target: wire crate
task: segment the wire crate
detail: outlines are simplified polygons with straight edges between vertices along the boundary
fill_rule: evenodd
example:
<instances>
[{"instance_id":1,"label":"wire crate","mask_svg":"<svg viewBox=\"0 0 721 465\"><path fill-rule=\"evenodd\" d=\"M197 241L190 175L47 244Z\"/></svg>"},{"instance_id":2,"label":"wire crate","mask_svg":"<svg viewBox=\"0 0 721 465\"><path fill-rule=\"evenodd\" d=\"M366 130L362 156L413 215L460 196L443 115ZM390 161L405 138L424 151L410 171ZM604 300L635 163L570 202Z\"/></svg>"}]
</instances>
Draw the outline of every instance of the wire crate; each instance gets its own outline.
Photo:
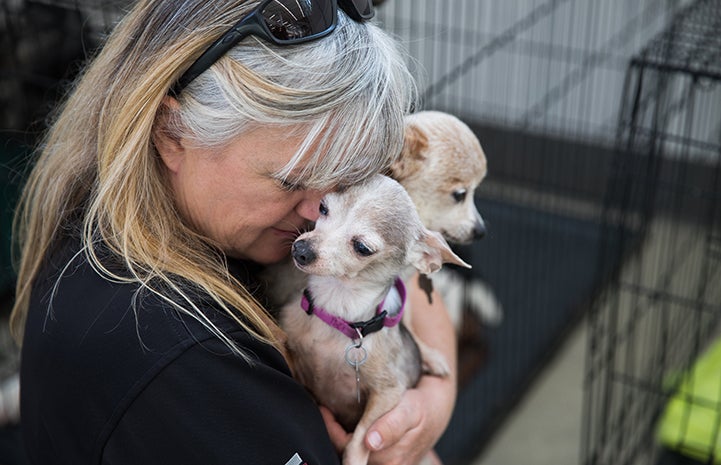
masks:
<instances>
[{"instance_id":1,"label":"wire crate","mask_svg":"<svg viewBox=\"0 0 721 465\"><path fill-rule=\"evenodd\" d=\"M605 237L617 237L622 246L604 250L603 260L625 260L623 268L609 277L611 283L591 313L586 368L582 464L654 464L659 456L658 424L670 397L674 395L685 373L711 343L721 337L718 324L721 313L721 112L721 1L697 1L680 12L667 29L651 41L631 62L625 79L623 107L617 137L618 146L604 213ZM721 412L719 397L687 399L692 403L704 403L712 411ZM721 449L714 450L708 463L721 460Z\"/></svg>"},{"instance_id":2,"label":"wire crate","mask_svg":"<svg viewBox=\"0 0 721 465\"><path fill-rule=\"evenodd\" d=\"M105 8L107 2L97 2L37 0L1 0L0 5L0 121L0 270L0 296L8 296L11 291L14 277L10 261L10 228L12 211L22 179L28 152L36 142L54 106L81 65L102 40L103 12L106 18L113 9Z\"/></svg>"},{"instance_id":3,"label":"wire crate","mask_svg":"<svg viewBox=\"0 0 721 465\"><path fill-rule=\"evenodd\" d=\"M622 238L629 234L627 223L605 228L603 218L606 193L614 167L618 121L628 63L656 34L665 29L689 2L559 0L488 2L464 0L393 0L385 3L379 13L385 27L401 38L413 56L424 108L454 113L474 128L488 157L489 175L476 193L476 202L487 223L489 235L474 245L457 249L473 267L466 279L481 278L492 286L504 308L504 321L497 327L483 326L480 334L484 344L483 361L459 391L458 407L437 449L446 464L471 463L483 450L569 334L581 320L609 278L623 264ZM580 415L573 408L557 415Z\"/></svg>"},{"instance_id":4,"label":"wire crate","mask_svg":"<svg viewBox=\"0 0 721 465\"><path fill-rule=\"evenodd\" d=\"M19 141L23 143L32 143L34 135L41 130L46 116L61 93L64 85L85 58L99 43L98 33L100 26L97 20L88 19L82 2L62 2L27 0L3 0L0 4L0 62L0 97L4 103L0 113L0 127L6 138L9 131L16 137L27 135Z\"/></svg>"}]
</instances>

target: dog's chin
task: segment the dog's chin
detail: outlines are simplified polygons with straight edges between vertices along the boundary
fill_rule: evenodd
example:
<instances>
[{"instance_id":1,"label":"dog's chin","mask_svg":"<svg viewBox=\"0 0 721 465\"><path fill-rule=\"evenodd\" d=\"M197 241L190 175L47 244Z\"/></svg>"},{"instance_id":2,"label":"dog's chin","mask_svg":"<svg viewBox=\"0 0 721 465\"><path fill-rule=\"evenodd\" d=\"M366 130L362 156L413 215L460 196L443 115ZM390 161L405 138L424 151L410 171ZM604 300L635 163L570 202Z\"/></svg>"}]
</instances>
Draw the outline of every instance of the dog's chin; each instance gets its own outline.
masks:
<instances>
[{"instance_id":1,"label":"dog's chin","mask_svg":"<svg viewBox=\"0 0 721 465\"><path fill-rule=\"evenodd\" d=\"M446 230L439 231L442 235L450 244L463 245L467 245L473 242L474 238L472 234L468 233L469 234L462 234L460 235L456 234L452 234Z\"/></svg>"}]
</instances>

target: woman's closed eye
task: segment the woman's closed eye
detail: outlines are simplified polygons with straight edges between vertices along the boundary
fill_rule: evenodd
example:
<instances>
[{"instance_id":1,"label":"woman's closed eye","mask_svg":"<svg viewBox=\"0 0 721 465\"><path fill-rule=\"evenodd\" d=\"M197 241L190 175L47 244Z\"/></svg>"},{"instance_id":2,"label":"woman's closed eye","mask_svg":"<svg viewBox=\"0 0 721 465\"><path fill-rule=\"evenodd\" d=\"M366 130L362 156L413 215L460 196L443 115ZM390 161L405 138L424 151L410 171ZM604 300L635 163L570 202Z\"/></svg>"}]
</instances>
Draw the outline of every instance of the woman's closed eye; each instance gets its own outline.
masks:
<instances>
[{"instance_id":1,"label":"woman's closed eye","mask_svg":"<svg viewBox=\"0 0 721 465\"><path fill-rule=\"evenodd\" d=\"M292 192L296 192L300 191L305 190L305 188L302 183L288 179L280 178L276 178L275 180L280 188L285 191Z\"/></svg>"}]
</instances>

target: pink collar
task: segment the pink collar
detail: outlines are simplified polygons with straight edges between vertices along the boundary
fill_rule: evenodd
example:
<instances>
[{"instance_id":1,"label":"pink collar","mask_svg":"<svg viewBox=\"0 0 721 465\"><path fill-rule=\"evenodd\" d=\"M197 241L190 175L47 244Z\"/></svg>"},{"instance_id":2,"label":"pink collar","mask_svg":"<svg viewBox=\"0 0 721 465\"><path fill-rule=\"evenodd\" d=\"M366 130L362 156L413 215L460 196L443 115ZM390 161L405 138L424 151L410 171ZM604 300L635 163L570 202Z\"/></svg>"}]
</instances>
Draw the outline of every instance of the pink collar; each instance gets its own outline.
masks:
<instances>
[{"instance_id":1,"label":"pink collar","mask_svg":"<svg viewBox=\"0 0 721 465\"><path fill-rule=\"evenodd\" d=\"M330 326L338 330L352 340L358 339L360 335L365 336L374 332L378 331L384 327L392 327L398 324L402 317L406 299L406 290L402 280L397 277L394 284L401 298L401 305L396 315L388 316L388 311L383 309L385 298L381 301L376 310L376 315L372 318L366 321L356 322L348 322L341 318L328 312L322 308L313 306L312 297L308 289L304 290L301 302L301 308L309 315L314 315Z\"/></svg>"}]
</instances>

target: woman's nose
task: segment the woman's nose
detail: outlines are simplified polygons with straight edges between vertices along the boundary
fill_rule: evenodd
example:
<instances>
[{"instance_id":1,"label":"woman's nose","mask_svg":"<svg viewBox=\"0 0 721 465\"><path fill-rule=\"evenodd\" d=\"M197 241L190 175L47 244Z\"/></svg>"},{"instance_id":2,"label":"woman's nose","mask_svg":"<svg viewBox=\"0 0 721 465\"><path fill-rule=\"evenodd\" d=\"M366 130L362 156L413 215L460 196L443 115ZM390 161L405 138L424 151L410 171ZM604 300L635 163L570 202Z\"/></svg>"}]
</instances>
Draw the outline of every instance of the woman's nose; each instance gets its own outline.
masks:
<instances>
[{"instance_id":1,"label":"woman's nose","mask_svg":"<svg viewBox=\"0 0 721 465\"><path fill-rule=\"evenodd\" d=\"M296 212L305 219L313 222L317 220L320 215L319 210L321 200L326 193L327 192L313 191L306 191L306 195L304 197L298 204L296 208Z\"/></svg>"}]
</instances>

